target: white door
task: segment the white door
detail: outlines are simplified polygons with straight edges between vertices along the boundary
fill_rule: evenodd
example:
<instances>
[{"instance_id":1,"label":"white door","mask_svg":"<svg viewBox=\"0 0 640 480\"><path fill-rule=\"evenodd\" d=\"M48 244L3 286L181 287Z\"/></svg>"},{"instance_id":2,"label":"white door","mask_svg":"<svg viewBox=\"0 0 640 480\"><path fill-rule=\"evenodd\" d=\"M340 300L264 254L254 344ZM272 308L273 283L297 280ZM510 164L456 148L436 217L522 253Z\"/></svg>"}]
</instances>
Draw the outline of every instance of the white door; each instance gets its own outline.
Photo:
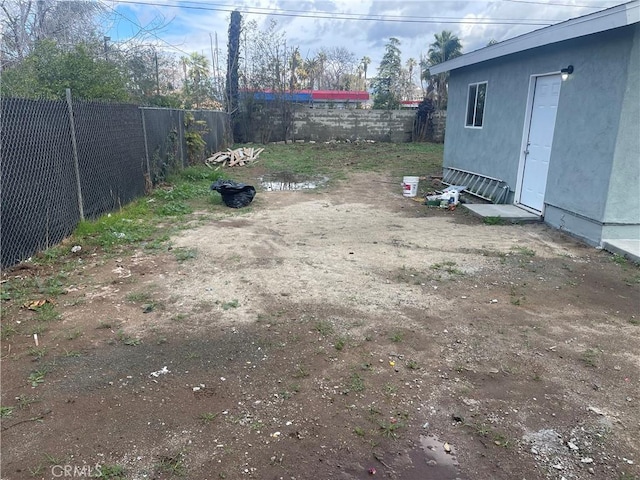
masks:
<instances>
[{"instance_id":1,"label":"white door","mask_svg":"<svg viewBox=\"0 0 640 480\"><path fill-rule=\"evenodd\" d=\"M524 167L520 192L520 203L541 213L543 209L549 164L551 153L559 95L562 81L560 75L550 75L536 78L527 143L525 154Z\"/></svg>"}]
</instances>

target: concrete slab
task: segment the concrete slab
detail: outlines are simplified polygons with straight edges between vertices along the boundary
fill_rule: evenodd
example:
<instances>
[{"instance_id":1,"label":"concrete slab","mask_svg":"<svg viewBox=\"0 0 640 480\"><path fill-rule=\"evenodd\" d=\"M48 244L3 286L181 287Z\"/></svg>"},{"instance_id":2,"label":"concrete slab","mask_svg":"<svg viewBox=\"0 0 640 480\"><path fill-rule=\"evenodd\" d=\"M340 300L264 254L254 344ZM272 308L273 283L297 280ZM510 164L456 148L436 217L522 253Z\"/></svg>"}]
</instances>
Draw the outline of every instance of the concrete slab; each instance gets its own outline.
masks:
<instances>
[{"instance_id":1,"label":"concrete slab","mask_svg":"<svg viewBox=\"0 0 640 480\"><path fill-rule=\"evenodd\" d=\"M482 218L493 217L499 217L508 222L519 223L525 223L538 222L542 221L541 215L536 215L514 205L500 204L462 204L463 207L467 209L473 214Z\"/></svg>"},{"instance_id":2,"label":"concrete slab","mask_svg":"<svg viewBox=\"0 0 640 480\"><path fill-rule=\"evenodd\" d=\"M622 255L636 263L640 263L640 239L618 239L604 240L603 238L602 243L603 249L616 254Z\"/></svg>"}]
</instances>

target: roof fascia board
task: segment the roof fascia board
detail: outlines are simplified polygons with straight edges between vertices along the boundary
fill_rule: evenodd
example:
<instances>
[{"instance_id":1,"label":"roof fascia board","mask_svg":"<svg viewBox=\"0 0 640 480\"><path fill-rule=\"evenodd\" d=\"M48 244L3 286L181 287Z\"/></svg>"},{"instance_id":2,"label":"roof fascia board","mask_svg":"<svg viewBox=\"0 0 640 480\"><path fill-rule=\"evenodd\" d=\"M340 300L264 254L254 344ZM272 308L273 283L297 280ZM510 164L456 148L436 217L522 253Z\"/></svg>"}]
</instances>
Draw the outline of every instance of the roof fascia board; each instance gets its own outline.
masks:
<instances>
[{"instance_id":1,"label":"roof fascia board","mask_svg":"<svg viewBox=\"0 0 640 480\"><path fill-rule=\"evenodd\" d=\"M434 66L429 69L431 74L438 74L515 53L563 41L625 26L640 22L640 1L632 2L550 26L504 41L492 46L483 48Z\"/></svg>"}]
</instances>

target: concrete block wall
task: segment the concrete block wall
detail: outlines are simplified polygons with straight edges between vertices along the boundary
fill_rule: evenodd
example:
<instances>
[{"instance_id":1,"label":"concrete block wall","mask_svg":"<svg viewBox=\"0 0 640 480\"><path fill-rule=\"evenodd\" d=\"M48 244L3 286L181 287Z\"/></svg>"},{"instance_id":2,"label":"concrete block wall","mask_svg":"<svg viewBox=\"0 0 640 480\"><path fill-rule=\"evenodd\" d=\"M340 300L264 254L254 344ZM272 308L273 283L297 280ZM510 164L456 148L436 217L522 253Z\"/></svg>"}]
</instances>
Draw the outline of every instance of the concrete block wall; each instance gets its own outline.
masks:
<instances>
[{"instance_id":1,"label":"concrete block wall","mask_svg":"<svg viewBox=\"0 0 640 480\"><path fill-rule=\"evenodd\" d=\"M412 138L413 125L415 117L415 111L360 110L316 109L296 110L294 121L293 135L296 140L314 141L351 140L361 139L397 143L410 142Z\"/></svg>"}]
</instances>

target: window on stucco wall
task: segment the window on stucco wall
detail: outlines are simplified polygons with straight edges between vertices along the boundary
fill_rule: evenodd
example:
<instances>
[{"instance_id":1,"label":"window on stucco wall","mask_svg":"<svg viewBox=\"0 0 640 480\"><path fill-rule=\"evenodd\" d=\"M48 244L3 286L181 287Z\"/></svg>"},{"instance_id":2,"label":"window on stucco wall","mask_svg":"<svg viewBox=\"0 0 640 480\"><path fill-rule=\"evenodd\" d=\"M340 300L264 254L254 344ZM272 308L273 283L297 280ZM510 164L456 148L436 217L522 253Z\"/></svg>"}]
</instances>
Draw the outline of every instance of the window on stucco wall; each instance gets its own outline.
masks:
<instances>
[{"instance_id":1,"label":"window on stucco wall","mask_svg":"<svg viewBox=\"0 0 640 480\"><path fill-rule=\"evenodd\" d=\"M482 128L483 124L484 111L487 86L487 82L480 82L478 83L469 84L467 106L467 112L465 126L471 128Z\"/></svg>"}]
</instances>

